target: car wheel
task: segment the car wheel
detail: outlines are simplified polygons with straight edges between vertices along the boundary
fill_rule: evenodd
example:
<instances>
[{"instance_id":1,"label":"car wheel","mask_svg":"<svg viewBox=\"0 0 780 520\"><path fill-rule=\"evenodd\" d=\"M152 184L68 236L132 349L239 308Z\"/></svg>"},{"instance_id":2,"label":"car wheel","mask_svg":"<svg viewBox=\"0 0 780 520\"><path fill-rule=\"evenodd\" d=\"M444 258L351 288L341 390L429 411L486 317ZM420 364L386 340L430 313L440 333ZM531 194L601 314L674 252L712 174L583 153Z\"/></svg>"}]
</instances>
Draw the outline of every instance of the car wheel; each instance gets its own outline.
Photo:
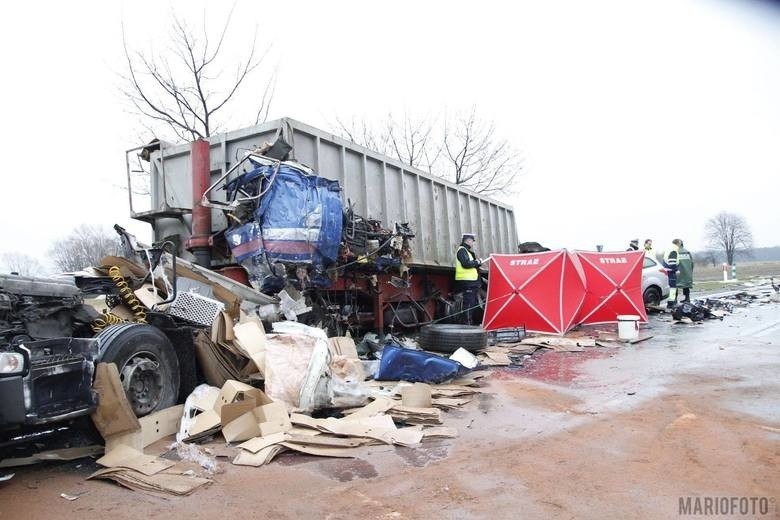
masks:
<instances>
[{"instance_id":1,"label":"car wheel","mask_svg":"<svg viewBox=\"0 0 780 520\"><path fill-rule=\"evenodd\" d=\"M116 364L122 384L128 399L135 413L138 417L175 405L178 396L180 382L179 363L172 345L166 335L156 327L143 324L122 324L108 327L97 335L100 355L99 361Z\"/></svg>"},{"instance_id":2,"label":"car wheel","mask_svg":"<svg viewBox=\"0 0 780 520\"><path fill-rule=\"evenodd\" d=\"M659 288L655 286L649 286L644 292L643 297L644 303L647 307L649 305L656 306L660 305L661 299L662 299L661 292Z\"/></svg>"},{"instance_id":3,"label":"car wheel","mask_svg":"<svg viewBox=\"0 0 780 520\"><path fill-rule=\"evenodd\" d=\"M458 324L433 324L424 326L421 328L419 337L421 346L427 350L444 353L452 353L461 347L469 351L474 352L484 349L487 345L487 334L485 330L478 326L474 326Z\"/></svg>"}]
</instances>

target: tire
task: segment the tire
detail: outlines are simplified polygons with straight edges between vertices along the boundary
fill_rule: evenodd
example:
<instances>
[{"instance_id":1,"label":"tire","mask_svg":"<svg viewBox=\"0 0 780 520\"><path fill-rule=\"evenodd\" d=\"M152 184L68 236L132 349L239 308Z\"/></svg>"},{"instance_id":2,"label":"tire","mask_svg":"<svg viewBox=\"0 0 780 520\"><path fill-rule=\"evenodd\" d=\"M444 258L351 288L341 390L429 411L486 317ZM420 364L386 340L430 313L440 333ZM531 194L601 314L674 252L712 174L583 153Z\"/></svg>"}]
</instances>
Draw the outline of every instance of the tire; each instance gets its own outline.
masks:
<instances>
[{"instance_id":1,"label":"tire","mask_svg":"<svg viewBox=\"0 0 780 520\"><path fill-rule=\"evenodd\" d=\"M644 291L643 298L645 306L651 305L656 306L660 305L662 298L661 292L659 288L655 286L650 286Z\"/></svg>"},{"instance_id":2,"label":"tire","mask_svg":"<svg viewBox=\"0 0 780 520\"><path fill-rule=\"evenodd\" d=\"M433 324L424 326L421 329L419 338L421 346L427 350L444 353L452 353L461 347L471 352L477 352L487 347L487 334L485 330L478 326L474 326L458 324Z\"/></svg>"},{"instance_id":3,"label":"tire","mask_svg":"<svg viewBox=\"0 0 780 520\"><path fill-rule=\"evenodd\" d=\"M179 364L173 346L165 334L154 326L142 324L123 324L107 327L96 336L99 347L99 362L116 363L127 398L138 417L175 405L178 397L180 382Z\"/></svg>"}]
</instances>

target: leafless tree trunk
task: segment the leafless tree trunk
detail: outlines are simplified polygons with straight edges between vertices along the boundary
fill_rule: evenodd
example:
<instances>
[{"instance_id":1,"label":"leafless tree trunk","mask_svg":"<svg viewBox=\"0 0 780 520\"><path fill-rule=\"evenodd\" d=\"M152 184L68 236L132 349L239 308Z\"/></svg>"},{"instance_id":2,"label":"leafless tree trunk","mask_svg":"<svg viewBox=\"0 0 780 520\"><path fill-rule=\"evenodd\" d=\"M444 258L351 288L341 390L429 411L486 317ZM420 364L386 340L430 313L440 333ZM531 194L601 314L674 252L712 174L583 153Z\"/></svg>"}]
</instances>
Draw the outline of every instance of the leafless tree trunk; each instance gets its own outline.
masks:
<instances>
[{"instance_id":1,"label":"leafless tree trunk","mask_svg":"<svg viewBox=\"0 0 780 520\"><path fill-rule=\"evenodd\" d=\"M123 93L146 122L147 129L155 133L153 126L166 125L181 141L188 141L208 137L220 130L218 113L229 104L241 87L263 62L269 49L258 53L256 31L249 50L243 58L238 58L233 67L221 62L224 45L233 13L232 9L215 41L210 39L204 22L201 34L197 34L174 15L169 45L164 52L142 52L129 49L123 26L122 35L127 67L126 73L122 75L124 82ZM255 108L250 109L255 124L266 120L274 94L275 77L272 73L261 95L257 96Z\"/></svg>"},{"instance_id":2,"label":"leafless tree trunk","mask_svg":"<svg viewBox=\"0 0 780 520\"><path fill-rule=\"evenodd\" d=\"M446 118L440 123L437 117L423 117L416 120L407 114L399 120L390 115L379 125L373 125L363 120L353 120L348 124L337 118L336 131L349 140L383 154L395 157L404 163L431 173L479 193L487 195L509 192L521 170L520 155L507 140L497 137L494 123L483 122L477 115L475 107L467 115Z\"/></svg>"},{"instance_id":3,"label":"leafless tree trunk","mask_svg":"<svg viewBox=\"0 0 780 520\"><path fill-rule=\"evenodd\" d=\"M54 242L50 250L53 263L63 272L77 271L92 266L97 266L104 256L114 255L118 252L119 243L117 235L101 227L83 224L73 230L71 234L65 238Z\"/></svg>"},{"instance_id":4,"label":"leafless tree trunk","mask_svg":"<svg viewBox=\"0 0 780 520\"><path fill-rule=\"evenodd\" d=\"M20 253L6 253L2 255L0 264L2 267L1 272L16 273L23 276L39 276L43 274L44 269L42 265L37 259L33 258L28 255Z\"/></svg>"},{"instance_id":5,"label":"leafless tree trunk","mask_svg":"<svg viewBox=\"0 0 780 520\"><path fill-rule=\"evenodd\" d=\"M745 219L738 215L726 212L721 212L714 217L708 220L705 227L705 232L709 247L713 249L725 252L726 260L729 265L733 265L735 257L740 254L745 254L749 255L750 251L753 247L753 240L752 233Z\"/></svg>"}]
</instances>

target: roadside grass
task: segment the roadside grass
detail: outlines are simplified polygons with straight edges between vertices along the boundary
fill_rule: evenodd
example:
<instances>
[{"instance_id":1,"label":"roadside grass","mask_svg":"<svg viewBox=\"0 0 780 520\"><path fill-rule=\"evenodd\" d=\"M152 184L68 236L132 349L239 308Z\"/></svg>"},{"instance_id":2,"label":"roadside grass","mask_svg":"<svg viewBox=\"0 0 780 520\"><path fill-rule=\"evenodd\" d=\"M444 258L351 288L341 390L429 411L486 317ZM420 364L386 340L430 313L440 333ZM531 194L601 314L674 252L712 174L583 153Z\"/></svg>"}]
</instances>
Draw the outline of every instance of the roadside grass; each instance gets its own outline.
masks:
<instances>
[{"instance_id":1,"label":"roadside grass","mask_svg":"<svg viewBox=\"0 0 780 520\"><path fill-rule=\"evenodd\" d=\"M727 290L731 288L737 288L741 283L758 278L766 278L775 277L776 282L780 282L780 261L765 261L763 262L743 262L737 263L736 272L737 276L736 280L723 281L723 275L722 266L718 266L714 267L710 264L706 265L699 263L695 266L694 273L694 291L708 291L722 289ZM729 278L732 274L729 270Z\"/></svg>"}]
</instances>

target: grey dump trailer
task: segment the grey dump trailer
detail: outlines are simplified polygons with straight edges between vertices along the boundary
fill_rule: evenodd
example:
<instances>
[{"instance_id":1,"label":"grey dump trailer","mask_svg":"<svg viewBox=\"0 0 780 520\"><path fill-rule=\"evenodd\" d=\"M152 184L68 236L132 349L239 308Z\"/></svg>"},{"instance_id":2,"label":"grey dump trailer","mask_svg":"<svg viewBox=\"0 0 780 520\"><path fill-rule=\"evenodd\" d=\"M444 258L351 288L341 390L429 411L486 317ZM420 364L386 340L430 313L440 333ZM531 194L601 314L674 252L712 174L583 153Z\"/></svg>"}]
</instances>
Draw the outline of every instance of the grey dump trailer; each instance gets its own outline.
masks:
<instances>
[{"instance_id":1,"label":"grey dump trailer","mask_svg":"<svg viewBox=\"0 0 780 520\"><path fill-rule=\"evenodd\" d=\"M249 128L212 136L206 141L174 146L159 141L127 152L131 217L151 224L155 241L177 243L178 255L204 267L217 270L272 296L290 284L302 294L316 321L338 334L350 328L420 327L458 312L458 303L452 293L454 252L464 231L477 234L479 255L517 252L517 231L511 206L483 196L324 131L286 117ZM148 196L140 197L134 182L143 178ZM300 222L290 217L301 212Z\"/></svg>"}]
</instances>

